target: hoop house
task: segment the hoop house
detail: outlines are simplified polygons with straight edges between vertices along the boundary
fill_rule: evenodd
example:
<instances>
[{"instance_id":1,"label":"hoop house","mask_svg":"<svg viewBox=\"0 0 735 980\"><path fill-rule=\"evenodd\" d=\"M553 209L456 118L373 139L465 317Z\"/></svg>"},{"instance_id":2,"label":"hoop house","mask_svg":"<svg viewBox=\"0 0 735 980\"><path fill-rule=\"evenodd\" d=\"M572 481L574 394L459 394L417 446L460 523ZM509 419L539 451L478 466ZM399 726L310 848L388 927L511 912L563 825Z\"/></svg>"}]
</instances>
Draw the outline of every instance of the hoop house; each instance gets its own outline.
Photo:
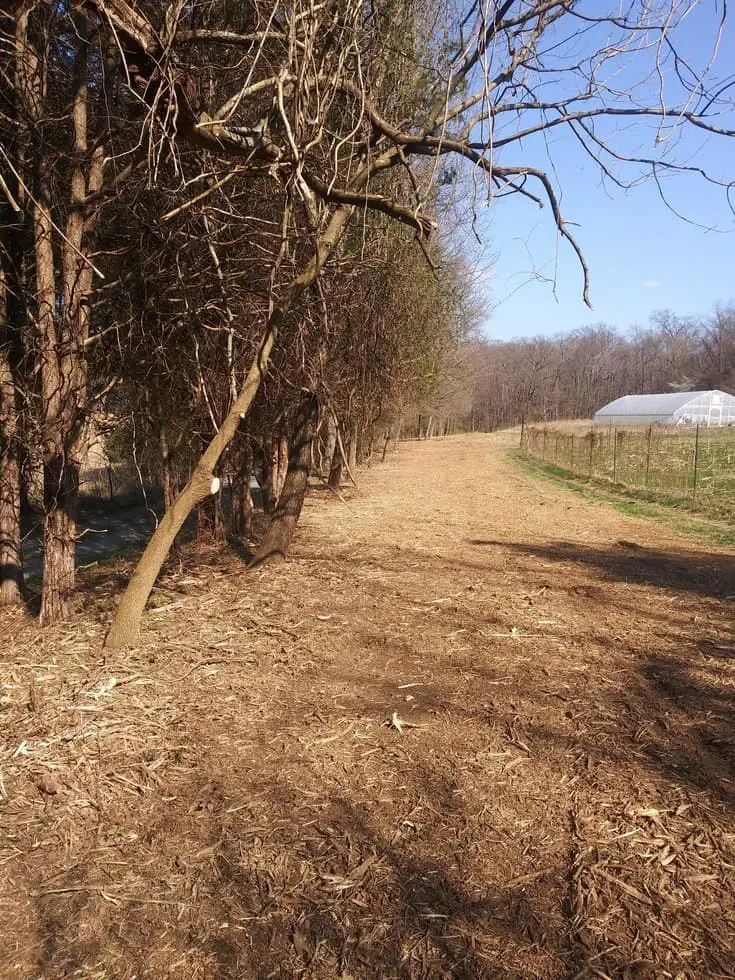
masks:
<instances>
[{"instance_id":1,"label":"hoop house","mask_svg":"<svg viewBox=\"0 0 735 980\"><path fill-rule=\"evenodd\" d=\"M735 397L720 390L622 396L602 407L594 416L594 425L622 426L651 425L691 425L720 426L735 425Z\"/></svg>"}]
</instances>

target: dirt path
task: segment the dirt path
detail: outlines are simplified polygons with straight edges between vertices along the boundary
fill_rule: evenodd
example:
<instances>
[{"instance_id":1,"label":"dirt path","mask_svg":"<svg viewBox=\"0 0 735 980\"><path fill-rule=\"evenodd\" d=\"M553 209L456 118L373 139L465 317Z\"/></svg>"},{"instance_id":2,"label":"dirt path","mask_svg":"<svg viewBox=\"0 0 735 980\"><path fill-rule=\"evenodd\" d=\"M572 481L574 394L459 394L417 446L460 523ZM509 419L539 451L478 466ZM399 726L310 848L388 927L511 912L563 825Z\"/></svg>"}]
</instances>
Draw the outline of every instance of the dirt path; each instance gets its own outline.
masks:
<instances>
[{"instance_id":1,"label":"dirt path","mask_svg":"<svg viewBox=\"0 0 735 980\"><path fill-rule=\"evenodd\" d=\"M113 659L99 656L110 599L91 595L75 625L40 636L34 623L5 619L14 634L0 666L1 773L0 852L1 977L364 978L735 978L735 775L733 771L735 557L525 476L506 460L503 437L474 436L403 446L399 454L362 473L360 490L344 505L323 491L311 495L291 562L247 575L237 557L199 556L161 581L139 650ZM120 586L112 569L95 579L110 591Z\"/></svg>"}]
</instances>

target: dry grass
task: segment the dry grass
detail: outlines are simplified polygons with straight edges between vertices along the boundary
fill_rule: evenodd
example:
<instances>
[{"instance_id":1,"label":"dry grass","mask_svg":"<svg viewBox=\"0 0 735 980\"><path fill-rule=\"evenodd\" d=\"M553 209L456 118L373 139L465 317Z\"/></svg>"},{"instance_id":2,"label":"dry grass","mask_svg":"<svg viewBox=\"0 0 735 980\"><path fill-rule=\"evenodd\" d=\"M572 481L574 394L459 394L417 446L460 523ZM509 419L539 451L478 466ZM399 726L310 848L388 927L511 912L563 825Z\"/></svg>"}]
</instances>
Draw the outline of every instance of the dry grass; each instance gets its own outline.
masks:
<instances>
[{"instance_id":1,"label":"dry grass","mask_svg":"<svg viewBox=\"0 0 735 980\"><path fill-rule=\"evenodd\" d=\"M695 543L522 476L502 459L503 438L475 437L411 445L364 475L346 505L322 491L311 496L293 558L287 565L247 574L235 553L191 552L160 581L138 650L103 654L100 642L125 566L96 571L75 623L42 633L32 620L5 613L0 681L0 866L1 976L44 978L272 977L713 978L735 977L735 791L732 736L735 571L732 554L705 552Z\"/></svg>"}]
</instances>

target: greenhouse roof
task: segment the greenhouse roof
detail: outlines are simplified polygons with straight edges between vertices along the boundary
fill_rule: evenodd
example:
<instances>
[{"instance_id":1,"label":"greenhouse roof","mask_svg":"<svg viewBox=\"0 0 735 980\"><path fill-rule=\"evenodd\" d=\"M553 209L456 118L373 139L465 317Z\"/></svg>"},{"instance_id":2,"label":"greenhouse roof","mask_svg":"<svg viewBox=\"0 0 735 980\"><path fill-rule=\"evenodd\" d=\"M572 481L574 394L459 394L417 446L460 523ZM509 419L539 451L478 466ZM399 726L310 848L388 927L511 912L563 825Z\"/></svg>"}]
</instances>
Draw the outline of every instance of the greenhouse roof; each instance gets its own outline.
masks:
<instances>
[{"instance_id":1,"label":"greenhouse roof","mask_svg":"<svg viewBox=\"0 0 735 980\"><path fill-rule=\"evenodd\" d=\"M624 396L604 405L594 416L616 415L645 416L669 416L698 397L723 392L701 391L680 392Z\"/></svg>"}]
</instances>

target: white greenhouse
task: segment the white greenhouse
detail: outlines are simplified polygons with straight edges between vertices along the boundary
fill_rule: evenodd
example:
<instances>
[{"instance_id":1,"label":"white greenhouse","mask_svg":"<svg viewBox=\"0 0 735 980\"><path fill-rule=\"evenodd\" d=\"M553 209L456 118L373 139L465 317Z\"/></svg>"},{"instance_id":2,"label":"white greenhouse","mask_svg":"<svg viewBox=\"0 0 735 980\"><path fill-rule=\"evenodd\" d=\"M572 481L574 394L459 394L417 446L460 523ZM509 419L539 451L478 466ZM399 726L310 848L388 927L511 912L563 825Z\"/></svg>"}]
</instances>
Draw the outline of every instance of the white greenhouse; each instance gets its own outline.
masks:
<instances>
[{"instance_id":1,"label":"white greenhouse","mask_svg":"<svg viewBox=\"0 0 735 980\"><path fill-rule=\"evenodd\" d=\"M720 426L735 425L735 397L720 390L708 390L657 394L629 395L617 399L602 407L594 416L594 424L611 426L662 425L693 425Z\"/></svg>"}]
</instances>

